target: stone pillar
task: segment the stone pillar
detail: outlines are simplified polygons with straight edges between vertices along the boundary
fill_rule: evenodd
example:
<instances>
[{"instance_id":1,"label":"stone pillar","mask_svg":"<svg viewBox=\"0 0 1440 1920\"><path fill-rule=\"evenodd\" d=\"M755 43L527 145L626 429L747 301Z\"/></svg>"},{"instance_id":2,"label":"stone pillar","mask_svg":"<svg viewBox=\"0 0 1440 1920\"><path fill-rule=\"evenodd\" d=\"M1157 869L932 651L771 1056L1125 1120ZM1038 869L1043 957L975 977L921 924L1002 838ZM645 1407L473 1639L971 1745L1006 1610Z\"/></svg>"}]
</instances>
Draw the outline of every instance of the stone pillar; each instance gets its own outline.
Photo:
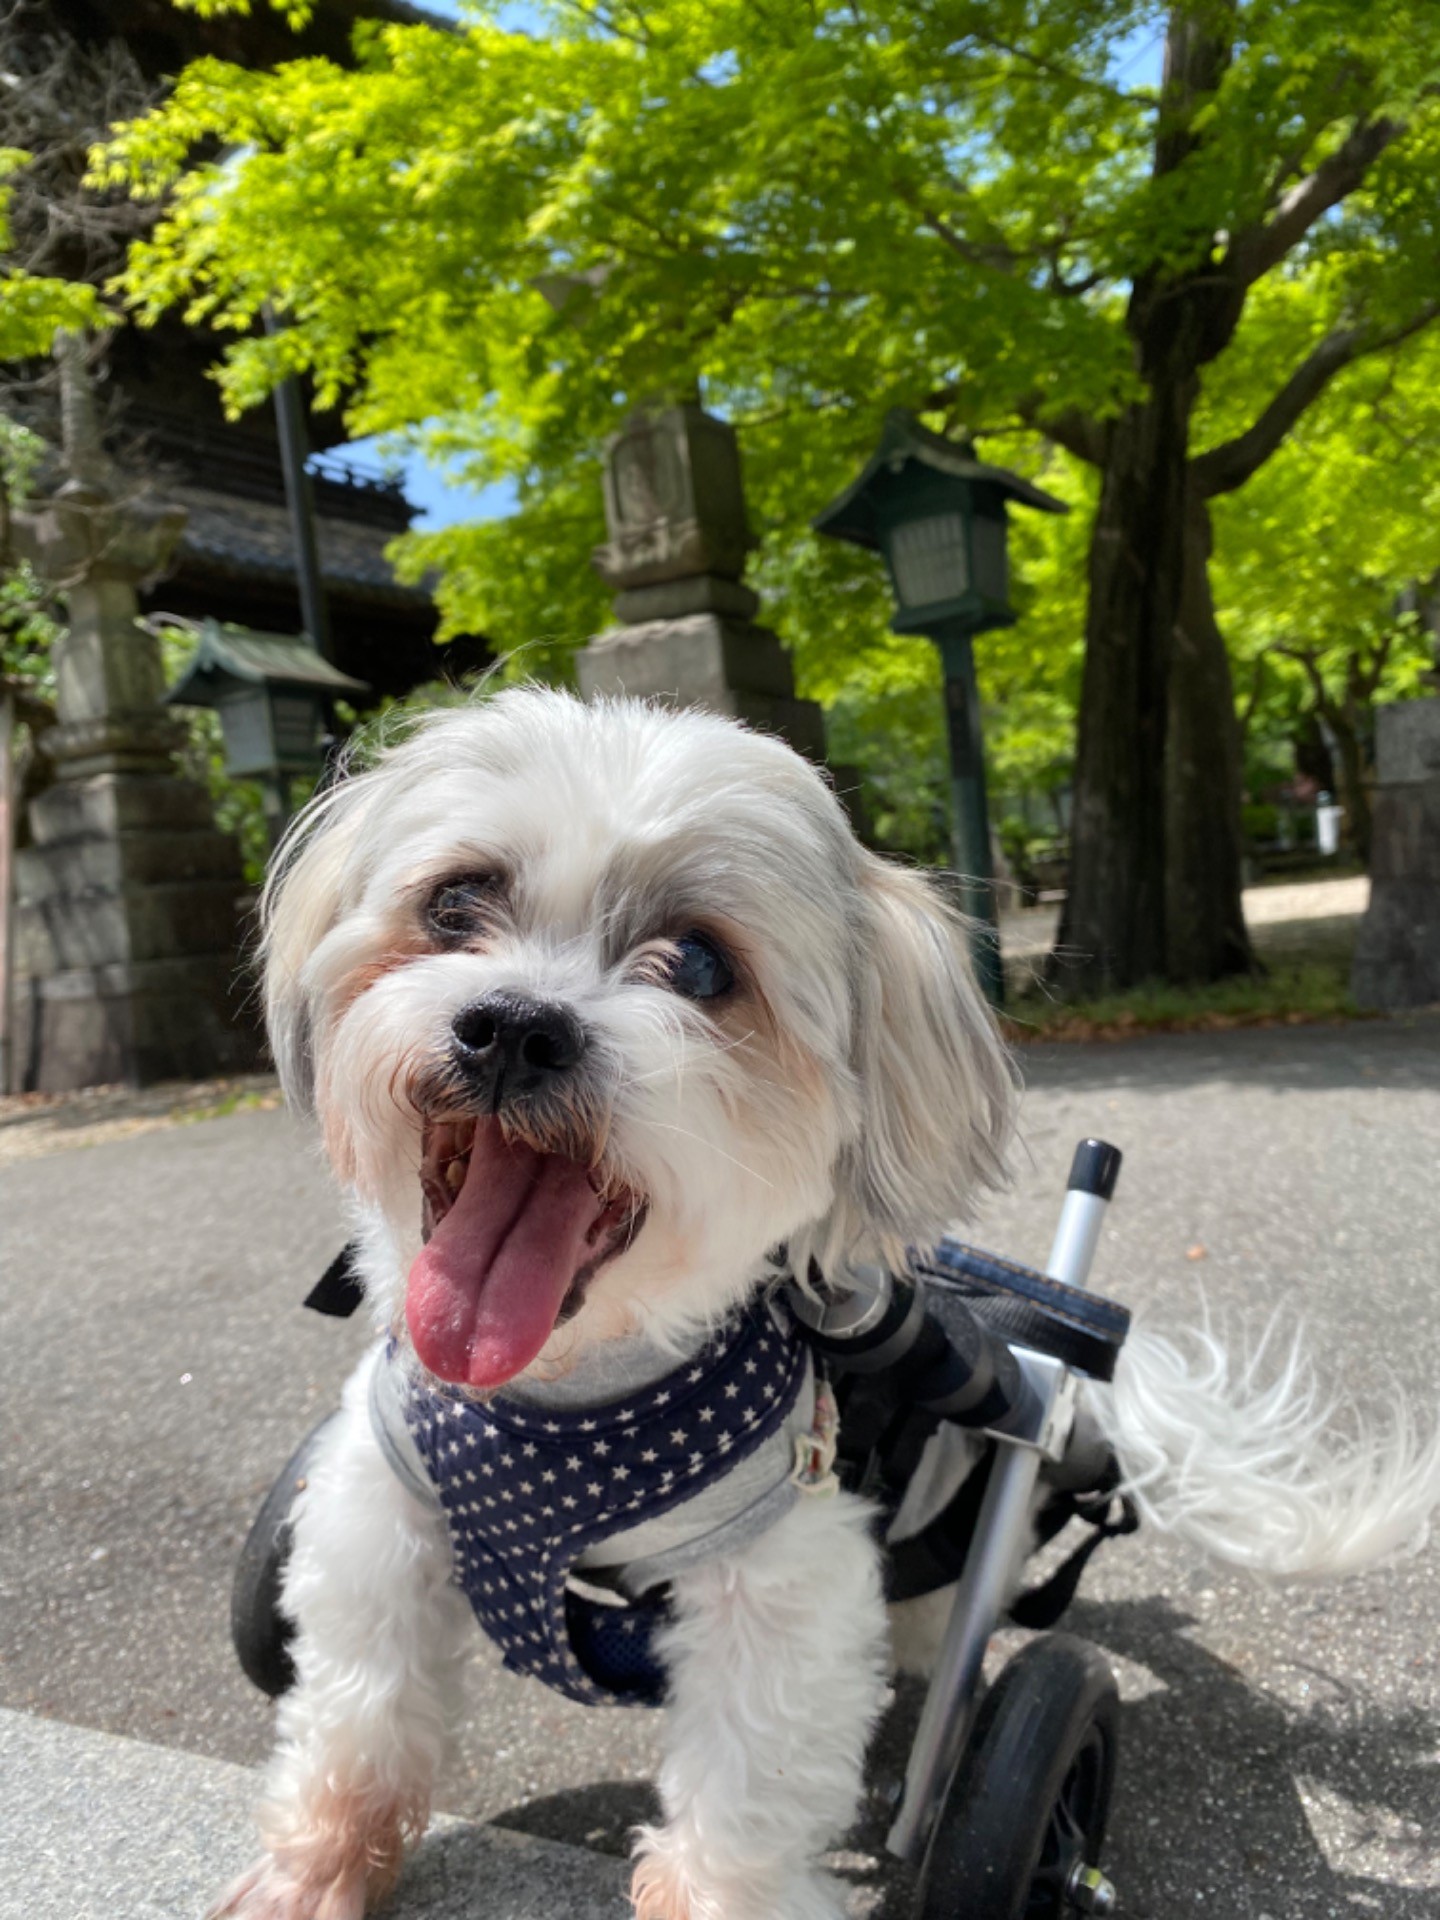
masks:
<instances>
[{"instance_id":1,"label":"stone pillar","mask_svg":"<svg viewBox=\"0 0 1440 1920\"><path fill-rule=\"evenodd\" d=\"M1440 698L1423 698L1379 707L1376 711L1376 785L1374 789L1370 904L1359 929L1352 978L1352 992L1362 1006L1389 1009L1426 1005L1440 1001Z\"/></svg>"},{"instance_id":2,"label":"stone pillar","mask_svg":"<svg viewBox=\"0 0 1440 1920\"><path fill-rule=\"evenodd\" d=\"M626 694L717 710L778 736L818 763L825 763L825 727L819 705L796 695L790 658L774 631L754 621L760 598L742 581L747 557L755 543L747 523L737 439L730 426L690 403L636 416L608 449L603 483L609 542L595 551L592 564L613 590L619 624L594 638L577 656L577 674L583 695ZM834 781L854 819L858 811L860 779L853 769L833 768Z\"/></svg>"},{"instance_id":3,"label":"stone pillar","mask_svg":"<svg viewBox=\"0 0 1440 1920\"><path fill-rule=\"evenodd\" d=\"M30 804L30 844L16 855L16 1074L22 1085L57 1090L107 1082L202 1076L251 1063L258 1049L253 1029L241 1016L237 929L242 867L234 838L216 829L206 788L178 774L175 758L184 727L159 706L165 683L158 640L138 625L138 585L162 572L184 525L184 512L143 495L126 498L102 451L78 341L62 349L66 455L71 477L50 500L12 519L12 547L65 594L70 620L56 657L58 723L44 741L57 779Z\"/></svg>"}]
</instances>

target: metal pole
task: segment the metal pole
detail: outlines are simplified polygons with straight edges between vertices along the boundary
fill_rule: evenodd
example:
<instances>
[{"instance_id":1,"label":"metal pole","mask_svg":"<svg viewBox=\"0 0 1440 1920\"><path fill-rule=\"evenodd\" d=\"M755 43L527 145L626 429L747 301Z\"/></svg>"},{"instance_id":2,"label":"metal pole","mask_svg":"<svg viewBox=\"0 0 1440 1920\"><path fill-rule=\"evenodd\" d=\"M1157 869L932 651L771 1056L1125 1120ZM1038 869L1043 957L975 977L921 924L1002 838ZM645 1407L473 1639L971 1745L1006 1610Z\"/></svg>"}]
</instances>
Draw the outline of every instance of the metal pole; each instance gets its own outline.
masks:
<instances>
[{"instance_id":1,"label":"metal pole","mask_svg":"<svg viewBox=\"0 0 1440 1920\"><path fill-rule=\"evenodd\" d=\"M997 1008L1004 1005L1004 986L990 838L980 703L974 665L972 634L961 621L948 622L934 634L942 657L951 772L953 862L960 880L962 908L974 923L972 939L976 972L988 1000Z\"/></svg>"},{"instance_id":2,"label":"metal pole","mask_svg":"<svg viewBox=\"0 0 1440 1920\"><path fill-rule=\"evenodd\" d=\"M289 777L282 774L260 780L262 804L266 828L269 852L273 854L279 845L291 817Z\"/></svg>"},{"instance_id":3,"label":"metal pole","mask_svg":"<svg viewBox=\"0 0 1440 1920\"><path fill-rule=\"evenodd\" d=\"M276 421L286 497L296 555L297 575L303 628L320 656L334 664L330 624L319 559L312 488L307 467L309 450L299 381L292 375L281 380L275 390ZM284 331L283 325L267 305L264 315L265 330L272 336Z\"/></svg>"},{"instance_id":4,"label":"metal pole","mask_svg":"<svg viewBox=\"0 0 1440 1920\"><path fill-rule=\"evenodd\" d=\"M12 984L13 853L16 826L13 772L14 699L8 688L0 689L0 1096L12 1090L14 1031Z\"/></svg>"},{"instance_id":5,"label":"metal pole","mask_svg":"<svg viewBox=\"0 0 1440 1920\"><path fill-rule=\"evenodd\" d=\"M989 1639L1011 1598L1013 1581L1032 1539L1031 1504L1042 1456L1032 1447L999 1443L968 1553L910 1753L901 1807L886 1841L888 1851L899 1858L917 1861L929 1840L938 1809L969 1732L978 1703L982 1664Z\"/></svg>"}]
</instances>

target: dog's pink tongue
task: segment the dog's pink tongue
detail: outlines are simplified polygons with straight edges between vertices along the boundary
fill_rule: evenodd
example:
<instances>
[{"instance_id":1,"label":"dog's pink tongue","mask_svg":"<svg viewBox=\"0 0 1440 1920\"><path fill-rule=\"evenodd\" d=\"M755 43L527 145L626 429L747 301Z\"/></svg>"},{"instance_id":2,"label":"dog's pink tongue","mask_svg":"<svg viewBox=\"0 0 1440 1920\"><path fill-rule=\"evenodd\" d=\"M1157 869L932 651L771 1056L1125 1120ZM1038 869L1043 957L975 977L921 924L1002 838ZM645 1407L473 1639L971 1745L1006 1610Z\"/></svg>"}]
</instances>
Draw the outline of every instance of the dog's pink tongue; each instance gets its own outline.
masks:
<instances>
[{"instance_id":1,"label":"dog's pink tongue","mask_svg":"<svg viewBox=\"0 0 1440 1920\"><path fill-rule=\"evenodd\" d=\"M405 1314L418 1357L429 1371L445 1381L482 1388L498 1386L522 1371L540 1352L554 1326L570 1286L592 1252L586 1239L603 1209L584 1168L571 1160L503 1142L496 1126L479 1126L464 1185L409 1271Z\"/></svg>"}]
</instances>

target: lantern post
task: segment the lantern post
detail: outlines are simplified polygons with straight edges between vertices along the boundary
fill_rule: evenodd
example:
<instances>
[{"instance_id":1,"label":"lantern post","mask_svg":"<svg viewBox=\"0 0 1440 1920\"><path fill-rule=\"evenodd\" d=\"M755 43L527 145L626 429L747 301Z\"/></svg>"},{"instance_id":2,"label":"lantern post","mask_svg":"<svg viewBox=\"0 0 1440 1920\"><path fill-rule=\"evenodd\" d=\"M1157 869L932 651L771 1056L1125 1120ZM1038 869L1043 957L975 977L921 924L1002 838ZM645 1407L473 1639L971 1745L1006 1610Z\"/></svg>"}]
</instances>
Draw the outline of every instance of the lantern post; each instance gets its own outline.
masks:
<instances>
[{"instance_id":1,"label":"lantern post","mask_svg":"<svg viewBox=\"0 0 1440 1920\"><path fill-rule=\"evenodd\" d=\"M930 432L899 408L887 415L879 443L857 480L814 519L815 531L882 553L896 602L891 628L898 633L924 633L936 643L942 662L950 764L952 852L963 908L975 929L973 953L978 976L993 1006L1004 1002L986 787L982 725L973 649L975 636L1016 621L1009 600L1006 509L1011 502L1058 514L1069 511L1066 504L1012 472L980 461L972 445Z\"/></svg>"},{"instance_id":2,"label":"lantern post","mask_svg":"<svg viewBox=\"0 0 1440 1920\"><path fill-rule=\"evenodd\" d=\"M290 785L295 777L318 777L325 765L329 716L336 696L356 701L371 692L367 684L341 672L314 649L308 636L273 635L208 618L199 623L197 648L181 679L165 696L168 705L213 708L220 717L228 776L260 783L271 847L276 846L290 815Z\"/></svg>"}]
</instances>

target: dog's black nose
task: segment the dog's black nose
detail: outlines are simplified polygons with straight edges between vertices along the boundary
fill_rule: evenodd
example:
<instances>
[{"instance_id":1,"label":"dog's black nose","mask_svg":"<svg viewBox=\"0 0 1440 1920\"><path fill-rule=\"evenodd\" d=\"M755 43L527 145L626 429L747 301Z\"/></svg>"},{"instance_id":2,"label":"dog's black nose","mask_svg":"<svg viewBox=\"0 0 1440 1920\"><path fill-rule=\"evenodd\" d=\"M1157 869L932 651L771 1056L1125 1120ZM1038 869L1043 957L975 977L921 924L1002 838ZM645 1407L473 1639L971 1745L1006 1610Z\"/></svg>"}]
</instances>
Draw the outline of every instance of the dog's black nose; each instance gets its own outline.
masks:
<instances>
[{"instance_id":1,"label":"dog's black nose","mask_svg":"<svg viewBox=\"0 0 1440 1920\"><path fill-rule=\"evenodd\" d=\"M577 1018L565 1007L516 991L500 991L485 996L460 1010L451 1021L455 1059L470 1086L494 1108L511 1097L539 1092L580 1061L585 1051L585 1032Z\"/></svg>"}]
</instances>

